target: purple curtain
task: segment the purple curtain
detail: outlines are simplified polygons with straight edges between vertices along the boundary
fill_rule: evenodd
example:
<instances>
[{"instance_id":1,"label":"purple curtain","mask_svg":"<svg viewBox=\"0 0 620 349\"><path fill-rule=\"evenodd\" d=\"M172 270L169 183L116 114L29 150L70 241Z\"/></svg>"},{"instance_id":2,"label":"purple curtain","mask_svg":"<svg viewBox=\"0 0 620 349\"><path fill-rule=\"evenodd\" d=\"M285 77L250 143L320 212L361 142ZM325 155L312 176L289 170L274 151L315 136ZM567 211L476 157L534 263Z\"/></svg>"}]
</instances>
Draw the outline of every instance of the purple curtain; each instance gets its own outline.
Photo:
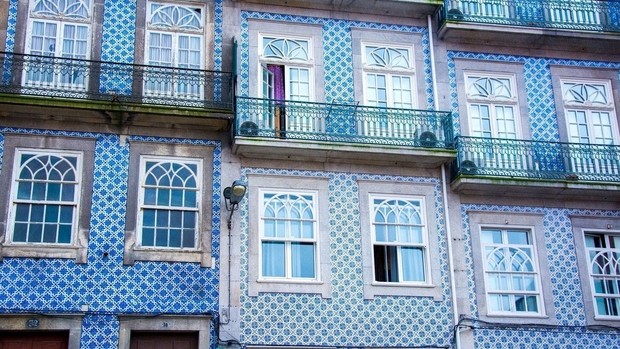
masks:
<instances>
[{"instance_id":1,"label":"purple curtain","mask_svg":"<svg viewBox=\"0 0 620 349\"><path fill-rule=\"evenodd\" d=\"M284 79L284 66L280 65L267 65L268 71L272 73L274 77L274 100L285 100Z\"/></svg>"}]
</instances>

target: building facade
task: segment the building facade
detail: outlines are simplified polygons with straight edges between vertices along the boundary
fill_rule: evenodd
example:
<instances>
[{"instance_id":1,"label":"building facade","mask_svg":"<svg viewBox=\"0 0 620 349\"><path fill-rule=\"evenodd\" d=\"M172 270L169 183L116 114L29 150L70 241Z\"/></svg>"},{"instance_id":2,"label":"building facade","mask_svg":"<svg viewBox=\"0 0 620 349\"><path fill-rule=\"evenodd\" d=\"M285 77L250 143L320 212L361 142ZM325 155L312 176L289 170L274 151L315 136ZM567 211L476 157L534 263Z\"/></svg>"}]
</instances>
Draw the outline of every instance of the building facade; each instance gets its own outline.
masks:
<instances>
[{"instance_id":1,"label":"building facade","mask_svg":"<svg viewBox=\"0 0 620 349\"><path fill-rule=\"evenodd\" d=\"M0 195L0 346L71 348L294 348L620 348L620 139L618 109L620 104L619 7L614 1L459 1L275 1L233 0L191 1L1 0L0 43L3 66L0 88L0 182L5 189Z\"/></svg>"},{"instance_id":2,"label":"building facade","mask_svg":"<svg viewBox=\"0 0 620 349\"><path fill-rule=\"evenodd\" d=\"M221 23L221 4L213 2L170 3L154 1L3 1L0 42L3 49L1 146L2 156L2 209L0 305L0 347L79 348L215 347L217 343L221 193L222 189L222 155L226 141L225 132L232 117L232 73L222 72Z\"/></svg>"}]
</instances>

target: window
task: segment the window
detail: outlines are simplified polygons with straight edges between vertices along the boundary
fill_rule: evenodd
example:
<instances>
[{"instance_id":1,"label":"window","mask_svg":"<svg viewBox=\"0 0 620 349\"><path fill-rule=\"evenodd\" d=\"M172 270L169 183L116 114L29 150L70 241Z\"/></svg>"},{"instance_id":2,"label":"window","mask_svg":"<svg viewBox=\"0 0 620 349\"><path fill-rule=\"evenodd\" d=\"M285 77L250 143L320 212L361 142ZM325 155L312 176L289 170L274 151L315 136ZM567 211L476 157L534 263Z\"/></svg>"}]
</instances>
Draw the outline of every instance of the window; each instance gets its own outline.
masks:
<instances>
[{"instance_id":1,"label":"window","mask_svg":"<svg viewBox=\"0 0 620 349\"><path fill-rule=\"evenodd\" d=\"M620 325L620 219L616 218L597 216L570 216L573 231L578 265L587 325L607 325L616 326Z\"/></svg>"},{"instance_id":2,"label":"window","mask_svg":"<svg viewBox=\"0 0 620 349\"><path fill-rule=\"evenodd\" d=\"M203 62L204 20L204 8L148 2L146 42L147 47L145 61L147 65L151 66L145 79L144 94L148 97L171 97L185 99L201 99L204 93L203 88L205 83L200 81L200 73L195 70L203 69Z\"/></svg>"},{"instance_id":3,"label":"window","mask_svg":"<svg viewBox=\"0 0 620 349\"><path fill-rule=\"evenodd\" d=\"M470 122L470 135L475 137L498 138L515 139L519 138L516 121L517 117L517 106L516 89L514 83L514 77L510 76L486 76L478 74L467 74L465 78L467 91L468 105L468 111Z\"/></svg>"},{"instance_id":4,"label":"window","mask_svg":"<svg viewBox=\"0 0 620 349\"><path fill-rule=\"evenodd\" d=\"M442 300L442 290L440 286L442 262L439 253L439 243L443 237L443 230L438 232L434 205L426 206L435 201L434 183L401 183L359 180L360 215L362 239L362 259L364 286L364 299L371 299L377 296L405 296L432 297L436 300Z\"/></svg>"},{"instance_id":5,"label":"window","mask_svg":"<svg viewBox=\"0 0 620 349\"><path fill-rule=\"evenodd\" d=\"M465 156L467 160L472 161L481 168L508 170L528 170L527 149L522 149L523 145L513 141L522 138L519 123L519 108L516 93L516 80L514 75L480 73L466 72L464 78L466 92L469 135L481 138L472 140L475 144Z\"/></svg>"},{"instance_id":6,"label":"window","mask_svg":"<svg viewBox=\"0 0 620 349\"><path fill-rule=\"evenodd\" d=\"M141 236L140 243L141 247L174 248L185 248L194 249L196 245L196 233L198 229L198 215L200 211L200 205L201 189L199 180L202 176L200 172L202 165L200 161L180 159L161 158L146 156L141 158L141 190L139 219Z\"/></svg>"},{"instance_id":7,"label":"window","mask_svg":"<svg viewBox=\"0 0 620 349\"><path fill-rule=\"evenodd\" d=\"M414 74L413 64L412 49L405 47L390 47L379 45L363 44L364 53L363 58L366 104L372 106L411 109L416 107L414 92Z\"/></svg>"},{"instance_id":8,"label":"window","mask_svg":"<svg viewBox=\"0 0 620 349\"><path fill-rule=\"evenodd\" d=\"M79 199L81 181L80 174L82 166L82 154L78 152L52 152L34 149L16 149L14 173L14 178L11 188L12 205L10 209L10 243L49 244L63 244L70 245L75 235L77 215L79 208Z\"/></svg>"},{"instance_id":9,"label":"window","mask_svg":"<svg viewBox=\"0 0 620 349\"><path fill-rule=\"evenodd\" d=\"M127 226L124 262L128 265L140 260L153 261L197 262L206 267L211 266L212 198L213 148L210 146L166 144L132 141L130 145L129 186L127 212Z\"/></svg>"},{"instance_id":10,"label":"window","mask_svg":"<svg viewBox=\"0 0 620 349\"><path fill-rule=\"evenodd\" d=\"M540 285L538 271L534 255L534 246L529 229L504 229L485 227L480 230L484 262L485 282L487 293L488 314L514 313L527 313L538 314L542 313L540 298Z\"/></svg>"},{"instance_id":11,"label":"window","mask_svg":"<svg viewBox=\"0 0 620 349\"><path fill-rule=\"evenodd\" d=\"M607 234L592 232L586 232L585 237L585 246L589 261L588 268L591 280L592 294L595 306L595 316L603 318L608 317L620 320L620 234Z\"/></svg>"},{"instance_id":12,"label":"window","mask_svg":"<svg viewBox=\"0 0 620 349\"><path fill-rule=\"evenodd\" d=\"M40 57L30 57L26 64L24 80L24 86L34 87L55 88L77 91L83 91L87 89L88 65L86 61L90 58L90 46L92 14L92 3L88 0L65 1L57 0L32 0L28 24L28 37L26 47L26 53ZM64 58L60 60L41 57L43 56Z\"/></svg>"},{"instance_id":13,"label":"window","mask_svg":"<svg viewBox=\"0 0 620 349\"><path fill-rule=\"evenodd\" d=\"M561 82L564 105L564 111L568 129L569 142L576 143L612 145L617 143L618 137L618 130L615 118L616 114L613 99L610 92L611 86L609 81L572 81L564 80Z\"/></svg>"},{"instance_id":14,"label":"window","mask_svg":"<svg viewBox=\"0 0 620 349\"><path fill-rule=\"evenodd\" d=\"M371 197L373 217L372 222L373 253L375 282L394 282L407 283L412 282L425 283L427 278L427 255L425 219L423 199Z\"/></svg>"},{"instance_id":15,"label":"window","mask_svg":"<svg viewBox=\"0 0 620 349\"><path fill-rule=\"evenodd\" d=\"M481 319L487 321L511 323L556 324L550 286L540 281L550 279L544 232L543 214L482 211L467 211L470 227L473 261L472 270L474 277L478 311Z\"/></svg>"},{"instance_id":16,"label":"window","mask_svg":"<svg viewBox=\"0 0 620 349\"><path fill-rule=\"evenodd\" d=\"M86 262L86 254L89 219L95 140L47 136L6 135L4 150L5 167L0 178L3 187L10 189L0 194L0 199L7 203L6 209L0 216L0 220L7 223L0 250L3 256L22 257L46 255L62 258L74 258L81 263Z\"/></svg>"},{"instance_id":17,"label":"window","mask_svg":"<svg viewBox=\"0 0 620 349\"><path fill-rule=\"evenodd\" d=\"M261 191L262 203L260 210L262 214L261 219L261 278L309 279L317 279L316 268L318 262L316 232L317 225L316 198L316 193L311 192L305 193L289 193Z\"/></svg>"},{"instance_id":18,"label":"window","mask_svg":"<svg viewBox=\"0 0 620 349\"><path fill-rule=\"evenodd\" d=\"M248 229L249 277L249 296L256 296L260 293L270 292L319 294L324 298L331 298L330 229L328 215L328 178L304 178L293 176L277 176L248 174L248 202L249 225Z\"/></svg>"},{"instance_id":19,"label":"window","mask_svg":"<svg viewBox=\"0 0 620 349\"><path fill-rule=\"evenodd\" d=\"M285 136L287 131L291 132L300 131L317 131L319 119L314 117L303 108L301 104L294 102L307 102L313 100L313 79L312 43L309 38L296 38L266 35L260 37L261 47L260 62L261 68L262 98L270 101L270 119L265 121L270 123L268 127L275 129L278 136ZM285 100L291 102L286 109L284 108Z\"/></svg>"}]
</instances>

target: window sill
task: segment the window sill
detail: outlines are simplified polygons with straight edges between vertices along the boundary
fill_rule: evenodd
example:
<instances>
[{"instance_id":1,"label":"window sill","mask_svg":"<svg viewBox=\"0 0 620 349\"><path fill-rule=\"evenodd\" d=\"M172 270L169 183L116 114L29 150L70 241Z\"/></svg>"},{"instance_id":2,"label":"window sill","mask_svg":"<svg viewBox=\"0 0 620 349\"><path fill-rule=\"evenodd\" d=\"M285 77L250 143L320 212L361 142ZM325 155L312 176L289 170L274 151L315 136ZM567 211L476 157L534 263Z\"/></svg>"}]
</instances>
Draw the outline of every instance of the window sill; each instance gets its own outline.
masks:
<instances>
[{"instance_id":1,"label":"window sill","mask_svg":"<svg viewBox=\"0 0 620 349\"><path fill-rule=\"evenodd\" d=\"M250 283L248 292L249 296L257 296L261 293L280 293L303 294L315 294L319 295L323 298L331 298L331 285L322 281L312 280L304 281L306 280L282 280L260 279Z\"/></svg>"},{"instance_id":2,"label":"window sill","mask_svg":"<svg viewBox=\"0 0 620 349\"><path fill-rule=\"evenodd\" d=\"M515 318L540 319L549 319L549 316L545 315L535 314L531 314L505 313L494 313L485 315L489 318Z\"/></svg>"},{"instance_id":3,"label":"window sill","mask_svg":"<svg viewBox=\"0 0 620 349\"><path fill-rule=\"evenodd\" d=\"M370 285L372 286L379 287L400 287L421 288L434 288L438 286L431 284L404 283L396 282L374 282Z\"/></svg>"},{"instance_id":4,"label":"window sill","mask_svg":"<svg viewBox=\"0 0 620 349\"><path fill-rule=\"evenodd\" d=\"M267 283L272 284L270 283L287 284L303 284L316 285L320 285L324 284L322 281L318 280L314 280L292 279L270 279L262 278L255 281L258 283Z\"/></svg>"},{"instance_id":5,"label":"window sill","mask_svg":"<svg viewBox=\"0 0 620 349\"><path fill-rule=\"evenodd\" d=\"M376 297L395 296L412 297L431 297L435 301L441 301L445 298L440 287L430 284L418 284L396 283L384 283L373 282L373 283L364 285L364 299L373 299Z\"/></svg>"},{"instance_id":6,"label":"window sill","mask_svg":"<svg viewBox=\"0 0 620 349\"><path fill-rule=\"evenodd\" d=\"M124 265L134 265L137 261L160 262L176 262L199 263L201 267L211 268L214 264L211 254L202 244L202 249L146 248L133 245L135 244L134 231L126 231L125 235L124 256Z\"/></svg>"},{"instance_id":7,"label":"window sill","mask_svg":"<svg viewBox=\"0 0 620 349\"><path fill-rule=\"evenodd\" d=\"M87 262L87 248L81 246L60 244L56 245L52 244L25 244L10 244L0 245L0 261L4 258L48 258L52 259L56 258L61 259L75 259L75 263L82 264Z\"/></svg>"}]
</instances>

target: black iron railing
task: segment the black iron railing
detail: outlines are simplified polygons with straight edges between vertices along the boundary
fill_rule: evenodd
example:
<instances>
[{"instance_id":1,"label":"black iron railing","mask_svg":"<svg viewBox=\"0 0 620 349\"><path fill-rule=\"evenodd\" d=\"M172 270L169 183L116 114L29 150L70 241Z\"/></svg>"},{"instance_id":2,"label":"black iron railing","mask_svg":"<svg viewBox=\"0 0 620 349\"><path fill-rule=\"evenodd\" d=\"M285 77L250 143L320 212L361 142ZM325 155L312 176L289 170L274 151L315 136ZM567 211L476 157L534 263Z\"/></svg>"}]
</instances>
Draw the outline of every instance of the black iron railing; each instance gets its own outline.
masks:
<instances>
[{"instance_id":1,"label":"black iron railing","mask_svg":"<svg viewBox=\"0 0 620 349\"><path fill-rule=\"evenodd\" d=\"M0 52L0 61L2 65L2 75L0 81L0 93L92 100L108 100L121 103L131 103L188 107L224 109L233 110L233 78L232 73L215 71L97 61L68 58L18 54L14 53Z\"/></svg>"},{"instance_id":2,"label":"black iron railing","mask_svg":"<svg viewBox=\"0 0 620 349\"><path fill-rule=\"evenodd\" d=\"M510 177L521 178L590 181L609 182L620 182L620 146L610 145L533 141L527 140L496 139L458 136L457 141L457 158L453 166L453 175Z\"/></svg>"},{"instance_id":3,"label":"black iron railing","mask_svg":"<svg viewBox=\"0 0 620 349\"><path fill-rule=\"evenodd\" d=\"M446 0L444 5L439 14L440 24L446 21L457 22L464 22L534 27L603 32L620 32L620 2L615 0L485 0Z\"/></svg>"},{"instance_id":4,"label":"black iron railing","mask_svg":"<svg viewBox=\"0 0 620 349\"><path fill-rule=\"evenodd\" d=\"M405 146L454 149L451 113L447 112L362 106L355 104L318 103L311 102L285 101L242 97L238 97L236 105L236 136L308 140Z\"/></svg>"}]
</instances>

